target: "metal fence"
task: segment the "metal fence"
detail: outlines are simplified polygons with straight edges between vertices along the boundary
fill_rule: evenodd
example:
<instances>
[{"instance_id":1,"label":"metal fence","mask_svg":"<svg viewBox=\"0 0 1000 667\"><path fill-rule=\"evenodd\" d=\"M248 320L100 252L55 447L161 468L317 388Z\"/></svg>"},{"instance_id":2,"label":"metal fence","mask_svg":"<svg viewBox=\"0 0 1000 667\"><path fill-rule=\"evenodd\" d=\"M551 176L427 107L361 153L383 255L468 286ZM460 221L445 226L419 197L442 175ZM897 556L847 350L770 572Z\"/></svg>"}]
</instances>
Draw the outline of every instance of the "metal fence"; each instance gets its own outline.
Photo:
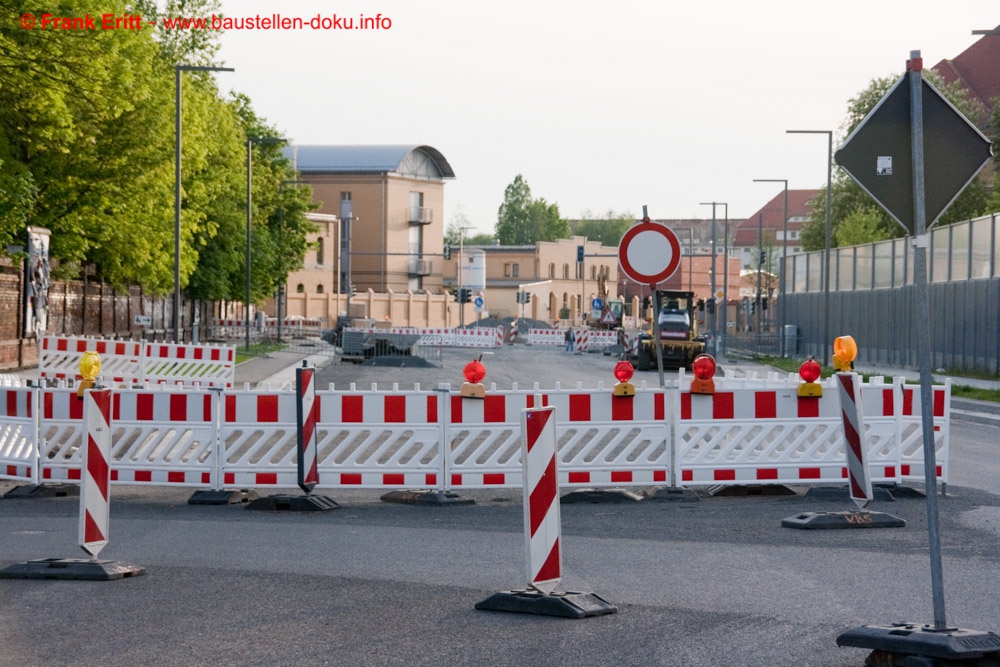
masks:
<instances>
[{"instance_id":1,"label":"metal fence","mask_svg":"<svg viewBox=\"0 0 1000 667\"><path fill-rule=\"evenodd\" d=\"M783 273L787 284L778 301L779 322L794 326L799 356L821 356L832 347L832 336L852 335L858 343L858 363L876 365L917 366L917 308L911 237L830 250L829 332L823 331L825 251L788 256ZM998 238L1000 212L972 220L933 229L929 234L928 263L928 303L933 367L1000 374L1000 244Z\"/></svg>"}]
</instances>

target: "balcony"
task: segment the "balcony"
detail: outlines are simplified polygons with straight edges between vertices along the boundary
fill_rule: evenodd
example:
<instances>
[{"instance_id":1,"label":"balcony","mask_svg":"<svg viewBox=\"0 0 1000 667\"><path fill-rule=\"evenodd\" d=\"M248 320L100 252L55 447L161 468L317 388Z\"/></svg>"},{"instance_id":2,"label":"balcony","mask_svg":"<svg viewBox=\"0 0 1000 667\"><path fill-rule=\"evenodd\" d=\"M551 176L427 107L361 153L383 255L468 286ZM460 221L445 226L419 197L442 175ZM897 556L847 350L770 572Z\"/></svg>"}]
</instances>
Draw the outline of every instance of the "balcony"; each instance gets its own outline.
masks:
<instances>
[{"instance_id":1,"label":"balcony","mask_svg":"<svg viewBox=\"0 0 1000 667\"><path fill-rule=\"evenodd\" d=\"M433 209L422 207L407 207L407 213L410 226L411 225L425 225L433 223Z\"/></svg>"},{"instance_id":2,"label":"balcony","mask_svg":"<svg viewBox=\"0 0 1000 667\"><path fill-rule=\"evenodd\" d=\"M432 260L414 259L409 261L409 277L424 277L432 274Z\"/></svg>"}]
</instances>

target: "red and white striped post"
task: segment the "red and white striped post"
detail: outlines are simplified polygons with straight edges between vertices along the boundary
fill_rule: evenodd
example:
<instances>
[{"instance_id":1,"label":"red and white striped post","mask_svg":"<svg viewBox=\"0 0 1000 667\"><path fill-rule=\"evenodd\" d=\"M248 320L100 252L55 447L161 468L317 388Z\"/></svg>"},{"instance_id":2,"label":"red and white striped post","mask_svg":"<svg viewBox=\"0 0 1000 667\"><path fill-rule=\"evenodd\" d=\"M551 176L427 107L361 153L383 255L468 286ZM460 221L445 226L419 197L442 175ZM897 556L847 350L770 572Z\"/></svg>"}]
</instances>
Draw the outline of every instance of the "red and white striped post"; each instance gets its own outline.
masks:
<instances>
[{"instance_id":1,"label":"red and white striped post","mask_svg":"<svg viewBox=\"0 0 1000 667\"><path fill-rule=\"evenodd\" d=\"M561 527L557 477L556 434L554 406L524 409L521 416L522 436L522 462L524 477L524 513L527 554L527 577L529 586L548 595L562 578L560 533Z\"/></svg>"},{"instance_id":2,"label":"red and white striped post","mask_svg":"<svg viewBox=\"0 0 1000 667\"><path fill-rule=\"evenodd\" d=\"M80 494L79 531L79 545L95 559L108 542L109 526L111 431L111 388L85 390L83 415L86 428L83 467L83 476Z\"/></svg>"},{"instance_id":3,"label":"red and white striped post","mask_svg":"<svg viewBox=\"0 0 1000 667\"><path fill-rule=\"evenodd\" d=\"M318 408L315 389L315 368L305 366L296 369L297 400L296 405L297 418L298 470L298 485L307 494L311 492L319 482L317 455L317 442L316 429Z\"/></svg>"},{"instance_id":4,"label":"red and white striped post","mask_svg":"<svg viewBox=\"0 0 1000 667\"><path fill-rule=\"evenodd\" d=\"M842 418L846 443L846 454L850 496L860 509L865 509L872 502L873 494L864 442L864 421L860 395L860 383L858 374L851 372L840 372L835 375L839 392Z\"/></svg>"}]
</instances>

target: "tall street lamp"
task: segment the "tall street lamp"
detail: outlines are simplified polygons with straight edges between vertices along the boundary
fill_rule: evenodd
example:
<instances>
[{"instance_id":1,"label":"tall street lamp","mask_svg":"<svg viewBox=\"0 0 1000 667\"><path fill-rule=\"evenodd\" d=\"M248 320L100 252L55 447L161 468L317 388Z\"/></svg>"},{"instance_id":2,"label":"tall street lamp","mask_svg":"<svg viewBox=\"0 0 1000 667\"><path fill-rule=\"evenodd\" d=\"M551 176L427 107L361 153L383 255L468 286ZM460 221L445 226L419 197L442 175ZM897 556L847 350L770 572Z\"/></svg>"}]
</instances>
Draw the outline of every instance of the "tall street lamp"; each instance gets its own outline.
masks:
<instances>
[{"instance_id":1,"label":"tall street lamp","mask_svg":"<svg viewBox=\"0 0 1000 667\"><path fill-rule=\"evenodd\" d=\"M245 348L249 351L251 332L250 314L251 294L251 247L252 197L251 193L252 179L252 147L254 143L263 144L273 144L286 142L285 138L273 137L264 137L253 135L247 135L247 158L246 162L247 176L246 205L245 276L245 308L244 312L245 326Z\"/></svg>"},{"instance_id":2,"label":"tall street lamp","mask_svg":"<svg viewBox=\"0 0 1000 667\"><path fill-rule=\"evenodd\" d=\"M712 205L711 245L712 259L710 278L710 286L711 292L710 299L716 300L716 257L717 253L716 230L716 206L726 206L726 219L728 228L728 204L723 202L716 202L701 202L700 205ZM710 319L709 329L712 333L713 343L712 344L713 354L718 356L718 346L717 317L715 311L715 304L713 303L710 313ZM728 266L728 260L725 265Z\"/></svg>"},{"instance_id":3,"label":"tall street lamp","mask_svg":"<svg viewBox=\"0 0 1000 667\"><path fill-rule=\"evenodd\" d=\"M822 351L821 360L824 365L828 365L833 342L830 337L830 288L831 266L832 224L832 150L833 131L824 130L787 130L786 133L793 134L826 134L828 139L825 233L824 288L823 340L820 347Z\"/></svg>"},{"instance_id":4,"label":"tall street lamp","mask_svg":"<svg viewBox=\"0 0 1000 667\"><path fill-rule=\"evenodd\" d=\"M181 234L181 166L182 122L181 86L181 71L236 71L230 68L206 66L176 65L175 70L175 203L174 236L174 287L173 310L173 330L175 342L181 342L180 327L180 256Z\"/></svg>"},{"instance_id":5,"label":"tall street lamp","mask_svg":"<svg viewBox=\"0 0 1000 667\"><path fill-rule=\"evenodd\" d=\"M779 281L779 294L782 301L782 305L780 309L779 324L779 336L780 354L783 358L786 352L785 347L785 342L784 329L786 321L786 303L785 299L786 293L787 248L788 234L788 179L752 179L756 182L774 182L783 183L784 187L783 215L782 260L782 266Z\"/></svg>"},{"instance_id":6,"label":"tall street lamp","mask_svg":"<svg viewBox=\"0 0 1000 667\"><path fill-rule=\"evenodd\" d=\"M278 287L276 302L277 328L277 342L281 344L281 331L283 322L282 311L282 299L285 294L285 287L287 280L287 273L281 277ZM283 240L284 234L284 205L282 197L282 193L286 185L303 185L308 183L306 180L291 179L289 180L282 180L279 185L279 207L278 211L279 219L279 229Z\"/></svg>"}]
</instances>

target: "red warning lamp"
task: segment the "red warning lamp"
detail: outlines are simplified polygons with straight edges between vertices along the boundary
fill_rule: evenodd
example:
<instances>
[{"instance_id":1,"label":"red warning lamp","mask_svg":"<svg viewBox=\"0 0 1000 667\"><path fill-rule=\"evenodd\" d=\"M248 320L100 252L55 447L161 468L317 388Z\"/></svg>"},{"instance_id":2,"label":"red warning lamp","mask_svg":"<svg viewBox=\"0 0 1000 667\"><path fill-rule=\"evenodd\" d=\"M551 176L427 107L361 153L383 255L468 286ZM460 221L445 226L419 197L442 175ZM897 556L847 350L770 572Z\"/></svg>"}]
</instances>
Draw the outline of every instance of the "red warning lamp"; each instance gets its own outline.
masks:
<instances>
[{"instance_id":1,"label":"red warning lamp","mask_svg":"<svg viewBox=\"0 0 1000 667\"><path fill-rule=\"evenodd\" d=\"M481 382L484 378L486 374L485 368L478 359L466 364L463 370L463 374L467 380L463 385L461 391L461 396L469 398L485 398L485 389Z\"/></svg>"},{"instance_id":2,"label":"red warning lamp","mask_svg":"<svg viewBox=\"0 0 1000 667\"><path fill-rule=\"evenodd\" d=\"M630 362L626 361L619 361L615 366L613 371L616 378L619 382L614 386L613 396L634 396L634 387L629 381L632 377L634 373L634 368Z\"/></svg>"},{"instance_id":3,"label":"red warning lamp","mask_svg":"<svg viewBox=\"0 0 1000 667\"><path fill-rule=\"evenodd\" d=\"M818 397L822 396L822 386L815 381L820 378L822 370L820 364L811 358L801 364L799 371L799 375L804 382L800 384L797 390L798 397Z\"/></svg>"},{"instance_id":4,"label":"red warning lamp","mask_svg":"<svg viewBox=\"0 0 1000 667\"><path fill-rule=\"evenodd\" d=\"M692 370L695 375L695 379L691 382L690 393L695 394L714 394L715 388L713 377L716 371L716 363L713 357L707 354L700 354L692 361Z\"/></svg>"}]
</instances>

